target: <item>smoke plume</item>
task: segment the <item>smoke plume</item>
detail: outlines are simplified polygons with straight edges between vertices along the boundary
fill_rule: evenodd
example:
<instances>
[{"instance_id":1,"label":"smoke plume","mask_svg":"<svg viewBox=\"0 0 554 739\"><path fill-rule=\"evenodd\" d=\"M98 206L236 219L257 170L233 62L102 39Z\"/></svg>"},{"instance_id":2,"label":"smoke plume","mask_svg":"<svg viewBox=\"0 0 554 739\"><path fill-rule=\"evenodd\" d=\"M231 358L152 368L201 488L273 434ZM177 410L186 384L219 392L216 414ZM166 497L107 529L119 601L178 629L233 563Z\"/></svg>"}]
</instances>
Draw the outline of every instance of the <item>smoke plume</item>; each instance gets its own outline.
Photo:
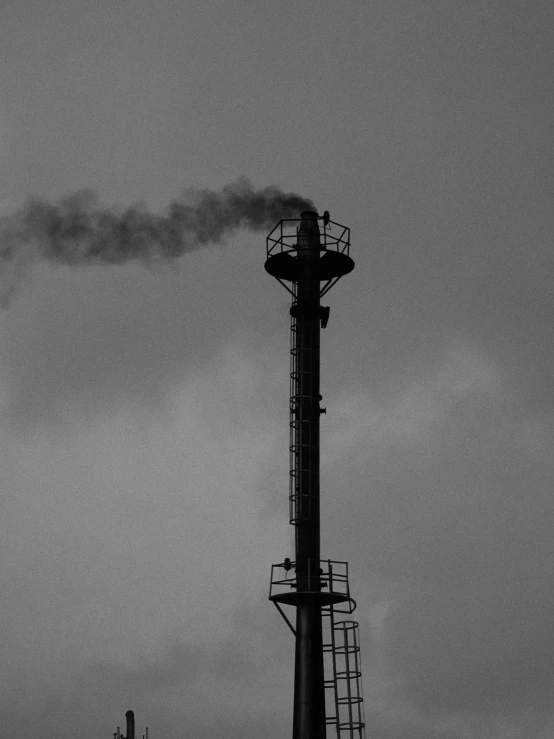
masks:
<instances>
[{"instance_id":1,"label":"smoke plume","mask_svg":"<svg viewBox=\"0 0 554 739\"><path fill-rule=\"evenodd\" d=\"M218 244L238 229L259 230L271 227L281 218L296 217L303 210L315 208L311 201L293 193L285 193L273 185L256 191L246 178L241 178L217 191L189 188L161 214L152 213L141 203L122 210L102 206L92 190L79 191L54 204L37 197L31 197L18 212L0 219L0 300L5 307L26 271L32 263L41 260L68 265L122 264L135 259L147 265L176 260L188 252L209 244Z\"/></svg>"}]
</instances>

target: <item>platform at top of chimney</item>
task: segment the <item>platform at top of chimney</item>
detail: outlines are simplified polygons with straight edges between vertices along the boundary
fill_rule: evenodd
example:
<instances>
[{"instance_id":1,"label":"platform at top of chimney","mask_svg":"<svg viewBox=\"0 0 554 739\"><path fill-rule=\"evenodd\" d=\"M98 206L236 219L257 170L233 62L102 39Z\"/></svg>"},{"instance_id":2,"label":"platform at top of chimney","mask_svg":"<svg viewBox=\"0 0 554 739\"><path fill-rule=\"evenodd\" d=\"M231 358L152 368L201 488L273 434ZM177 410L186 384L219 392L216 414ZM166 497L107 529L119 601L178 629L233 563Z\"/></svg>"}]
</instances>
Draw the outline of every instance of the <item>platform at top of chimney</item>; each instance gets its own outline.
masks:
<instances>
[{"instance_id":1,"label":"platform at top of chimney","mask_svg":"<svg viewBox=\"0 0 554 739\"><path fill-rule=\"evenodd\" d=\"M290 252L282 252L271 256L266 260L265 267L266 271L274 277L291 282L295 282L299 280L302 274L303 268L302 262L297 256L293 256ZM353 260L347 255L332 251L328 251L323 253L318 261L317 270L318 276L320 281L329 281L344 276L353 270L354 266Z\"/></svg>"},{"instance_id":2,"label":"platform at top of chimney","mask_svg":"<svg viewBox=\"0 0 554 739\"><path fill-rule=\"evenodd\" d=\"M269 274L281 281L297 282L303 274L303 262L305 258L313 259L315 251L318 255L317 266L317 274L321 282L335 281L353 270L355 262L349 257L350 239L350 229L330 220L327 211L323 218L313 211L304 211L299 219L282 219L267 237L267 258L264 267Z\"/></svg>"}]
</instances>

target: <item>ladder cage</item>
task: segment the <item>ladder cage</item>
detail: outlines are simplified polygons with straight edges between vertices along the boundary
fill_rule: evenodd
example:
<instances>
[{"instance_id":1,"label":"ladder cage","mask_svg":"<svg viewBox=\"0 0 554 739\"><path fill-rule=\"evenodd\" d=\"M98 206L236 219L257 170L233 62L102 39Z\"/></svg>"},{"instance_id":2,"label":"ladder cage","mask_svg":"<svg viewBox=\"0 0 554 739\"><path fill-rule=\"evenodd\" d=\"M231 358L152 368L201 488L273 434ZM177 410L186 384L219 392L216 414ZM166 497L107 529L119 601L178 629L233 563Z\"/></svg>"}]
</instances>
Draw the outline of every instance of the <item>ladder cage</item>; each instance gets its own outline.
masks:
<instances>
[{"instance_id":1,"label":"ladder cage","mask_svg":"<svg viewBox=\"0 0 554 739\"><path fill-rule=\"evenodd\" d=\"M311 520L313 515L313 505L317 504L319 496L318 481L319 474L318 434L313 425L313 405L314 397L313 378L308 368L301 372L299 368L299 354L303 356L304 366L311 363L306 358L320 352L319 336L303 330L298 333L298 319L293 312L291 319L290 346L290 396L289 447L289 522L293 525L300 521ZM296 283L293 287L294 299L292 306L296 305ZM304 338L304 344L299 344L299 337ZM315 401L319 402L319 394Z\"/></svg>"},{"instance_id":2,"label":"ladder cage","mask_svg":"<svg viewBox=\"0 0 554 739\"><path fill-rule=\"evenodd\" d=\"M336 608L332 604L322 608L324 639L323 645L326 700L326 725L335 727L337 739L365 739L365 720L363 706L363 693L359 639L359 626L356 621L335 619Z\"/></svg>"}]
</instances>

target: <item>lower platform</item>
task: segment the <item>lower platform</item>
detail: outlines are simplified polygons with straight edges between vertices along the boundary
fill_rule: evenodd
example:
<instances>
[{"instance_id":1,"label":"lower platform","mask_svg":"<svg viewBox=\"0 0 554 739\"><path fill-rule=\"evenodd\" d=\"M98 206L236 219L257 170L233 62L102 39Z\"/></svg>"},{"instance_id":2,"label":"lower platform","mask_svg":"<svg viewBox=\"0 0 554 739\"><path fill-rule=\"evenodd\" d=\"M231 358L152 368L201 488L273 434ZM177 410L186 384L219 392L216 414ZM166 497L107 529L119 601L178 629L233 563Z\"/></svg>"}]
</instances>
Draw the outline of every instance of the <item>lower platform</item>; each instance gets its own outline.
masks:
<instances>
[{"instance_id":1,"label":"lower platform","mask_svg":"<svg viewBox=\"0 0 554 739\"><path fill-rule=\"evenodd\" d=\"M330 560L310 560L304 563L301 579L296 571L296 562L287 559L282 563L272 565L269 599L276 604L280 603L295 606L305 603L317 602L321 607L345 603L351 601L348 577L348 563Z\"/></svg>"},{"instance_id":2,"label":"lower platform","mask_svg":"<svg viewBox=\"0 0 554 739\"><path fill-rule=\"evenodd\" d=\"M312 603L316 602L321 606L342 603L350 600L350 597L344 594L335 592L328 592L324 590L322 591L304 591L300 592L294 591L272 594L269 599L274 602L295 606L307 603Z\"/></svg>"}]
</instances>

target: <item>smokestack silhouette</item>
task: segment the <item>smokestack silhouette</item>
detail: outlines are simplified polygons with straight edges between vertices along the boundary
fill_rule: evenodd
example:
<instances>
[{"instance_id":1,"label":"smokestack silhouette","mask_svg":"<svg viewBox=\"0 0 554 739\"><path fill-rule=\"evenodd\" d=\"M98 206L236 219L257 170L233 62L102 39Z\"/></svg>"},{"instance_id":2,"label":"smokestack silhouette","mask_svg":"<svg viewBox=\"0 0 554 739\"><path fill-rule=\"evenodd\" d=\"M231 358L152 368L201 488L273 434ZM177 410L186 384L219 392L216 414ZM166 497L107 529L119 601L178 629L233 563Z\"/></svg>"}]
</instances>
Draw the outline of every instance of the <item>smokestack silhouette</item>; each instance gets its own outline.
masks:
<instances>
[{"instance_id":1,"label":"smokestack silhouette","mask_svg":"<svg viewBox=\"0 0 554 739\"><path fill-rule=\"evenodd\" d=\"M0 220L0 299L6 305L22 277L22 273L33 263L41 260L60 264L80 266L104 264L115 265L138 260L146 266L178 259L188 252L209 244L218 244L238 229L259 230L269 227L277 220L297 216L300 211L314 208L312 201L293 193L286 193L273 185L255 191L248 179L241 178L218 191L188 188L180 198L170 203L163 214L153 214L142 204L134 205L122 211L100 205L94 192L90 190L79 191L54 204L37 197L31 197L19 211Z\"/></svg>"},{"instance_id":2,"label":"smokestack silhouette","mask_svg":"<svg viewBox=\"0 0 554 739\"><path fill-rule=\"evenodd\" d=\"M135 721L134 714L132 710L128 710L125 715L126 717L126 739L135 739Z\"/></svg>"}]
</instances>

